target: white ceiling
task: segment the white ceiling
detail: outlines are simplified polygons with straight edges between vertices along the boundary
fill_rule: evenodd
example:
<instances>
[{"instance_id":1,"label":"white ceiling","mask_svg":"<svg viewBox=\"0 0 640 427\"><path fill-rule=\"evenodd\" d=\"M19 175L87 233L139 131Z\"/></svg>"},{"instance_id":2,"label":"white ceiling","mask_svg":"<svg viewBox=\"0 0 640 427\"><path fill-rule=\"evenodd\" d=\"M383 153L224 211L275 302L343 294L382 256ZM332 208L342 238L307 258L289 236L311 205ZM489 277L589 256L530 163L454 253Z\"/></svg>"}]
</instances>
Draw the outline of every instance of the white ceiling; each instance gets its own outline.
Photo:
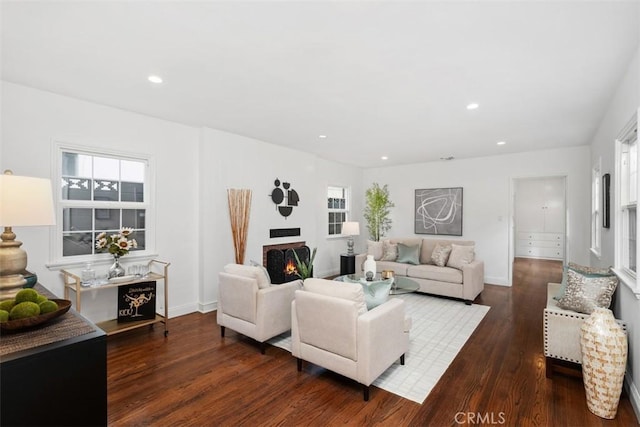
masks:
<instances>
[{"instance_id":1,"label":"white ceiling","mask_svg":"<svg viewBox=\"0 0 640 427\"><path fill-rule=\"evenodd\" d=\"M469 2L327 1L188 2L42 1L2 1L2 76L4 80L194 126L206 126L314 153L321 157L363 167L430 161L449 156L463 158L588 144L597 127L618 84L639 44L640 3L602 1L502 2L486 1ZM146 80L149 74L161 75L165 82L156 86ZM469 111L465 108L470 101L480 103L480 109Z\"/></svg>"}]
</instances>

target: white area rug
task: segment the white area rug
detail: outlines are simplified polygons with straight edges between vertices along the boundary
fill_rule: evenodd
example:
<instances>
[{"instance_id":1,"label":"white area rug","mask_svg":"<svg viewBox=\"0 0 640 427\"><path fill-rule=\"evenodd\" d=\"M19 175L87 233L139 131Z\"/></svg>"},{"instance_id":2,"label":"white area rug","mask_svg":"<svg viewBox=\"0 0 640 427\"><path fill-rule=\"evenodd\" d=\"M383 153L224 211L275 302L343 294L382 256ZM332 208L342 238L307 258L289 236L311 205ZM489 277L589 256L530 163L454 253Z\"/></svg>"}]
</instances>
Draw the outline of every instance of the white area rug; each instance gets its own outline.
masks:
<instances>
[{"instance_id":1,"label":"white area rug","mask_svg":"<svg viewBox=\"0 0 640 427\"><path fill-rule=\"evenodd\" d=\"M427 296L422 294L407 294L396 297L404 299L406 312L412 319L412 326L410 334L410 347L405 359L405 366L395 363L376 380L373 385L410 400L422 404L455 357L489 310L490 307L475 304L468 306L461 301ZM290 351L291 347L290 333L286 333L269 340L270 344Z\"/></svg>"}]
</instances>

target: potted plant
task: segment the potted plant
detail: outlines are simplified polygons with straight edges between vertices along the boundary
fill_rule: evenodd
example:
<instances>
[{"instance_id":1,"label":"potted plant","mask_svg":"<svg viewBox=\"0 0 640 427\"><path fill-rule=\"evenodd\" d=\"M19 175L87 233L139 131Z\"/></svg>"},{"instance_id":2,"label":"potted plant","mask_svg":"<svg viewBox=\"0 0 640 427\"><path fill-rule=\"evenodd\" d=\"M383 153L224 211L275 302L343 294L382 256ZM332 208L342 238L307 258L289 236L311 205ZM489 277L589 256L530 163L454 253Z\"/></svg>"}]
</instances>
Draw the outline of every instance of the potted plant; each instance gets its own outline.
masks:
<instances>
[{"instance_id":1,"label":"potted plant","mask_svg":"<svg viewBox=\"0 0 640 427\"><path fill-rule=\"evenodd\" d=\"M390 200L389 191L386 184L381 187L378 183L373 183L372 187L366 190L365 196L366 200L366 205L364 211L364 217L367 222L367 227L372 241L379 241L391 227L390 208L395 206Z\"/></svg>"},{"instance_id":2,"label":"potted plant","mask_svg":"<svg viewBox=\"0 0 640 427\"><path fill-rule=\"evenodd\" d=\"M303 280L312 277L313 273L313 265L314 259L318 248L314 248L311 255L309 261L305 262L301 262L296 252L297 251L293 251L296 262L296 276Z\"/></svg>"}]
</instances>

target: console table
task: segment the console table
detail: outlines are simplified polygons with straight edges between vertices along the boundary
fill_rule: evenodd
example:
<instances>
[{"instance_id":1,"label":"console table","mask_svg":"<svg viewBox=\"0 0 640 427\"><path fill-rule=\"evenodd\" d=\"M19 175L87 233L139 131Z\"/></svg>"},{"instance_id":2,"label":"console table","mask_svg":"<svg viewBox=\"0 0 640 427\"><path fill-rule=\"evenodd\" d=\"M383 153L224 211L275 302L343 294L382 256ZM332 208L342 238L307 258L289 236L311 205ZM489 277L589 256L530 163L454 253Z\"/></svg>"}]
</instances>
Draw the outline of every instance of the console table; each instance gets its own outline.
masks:
<instances>
[{"instance_id":1,"label":"console table","mask_svg":"<svg viewBox=\"0 0 640 427\"><path fill-rule=\"evenodd\" d=\"M72 309L64 315L36 328L0 336L0 425L7 426L107 426L107 351L106 334L92 323ZM39 293L55 297L38 283L35 288Z\"/></svg>"}]
</instances>

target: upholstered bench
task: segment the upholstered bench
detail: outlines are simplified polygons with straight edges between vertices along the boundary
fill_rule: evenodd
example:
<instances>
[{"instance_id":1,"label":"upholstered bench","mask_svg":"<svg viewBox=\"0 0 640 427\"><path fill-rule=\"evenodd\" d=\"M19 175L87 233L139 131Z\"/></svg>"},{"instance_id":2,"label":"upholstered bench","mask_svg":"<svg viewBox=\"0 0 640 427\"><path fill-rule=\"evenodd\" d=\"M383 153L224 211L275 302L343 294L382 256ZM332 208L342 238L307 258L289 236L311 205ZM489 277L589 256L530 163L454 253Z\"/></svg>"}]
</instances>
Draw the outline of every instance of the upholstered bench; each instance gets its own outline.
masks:
<instances>
[{"instance_id":1,"label":"upholstered bench","mask_svg":"<svg viewBox=\"0 0 640 427\"><path fill-rule=\"evenodd\" d=\"M546 359L546 377L551 378L555 370L560 365L555 361L559 360L580 365L582 364L582 358L580 340L581 326L583 322L589 315L558 307L557 302L553 297L558 293L561 285L556 283L549 283L548 286L546 307L544 310L544 352ZM617 322L621 325L626 333L626 324L619 320Z\"/></svg>"}]
</instances>

